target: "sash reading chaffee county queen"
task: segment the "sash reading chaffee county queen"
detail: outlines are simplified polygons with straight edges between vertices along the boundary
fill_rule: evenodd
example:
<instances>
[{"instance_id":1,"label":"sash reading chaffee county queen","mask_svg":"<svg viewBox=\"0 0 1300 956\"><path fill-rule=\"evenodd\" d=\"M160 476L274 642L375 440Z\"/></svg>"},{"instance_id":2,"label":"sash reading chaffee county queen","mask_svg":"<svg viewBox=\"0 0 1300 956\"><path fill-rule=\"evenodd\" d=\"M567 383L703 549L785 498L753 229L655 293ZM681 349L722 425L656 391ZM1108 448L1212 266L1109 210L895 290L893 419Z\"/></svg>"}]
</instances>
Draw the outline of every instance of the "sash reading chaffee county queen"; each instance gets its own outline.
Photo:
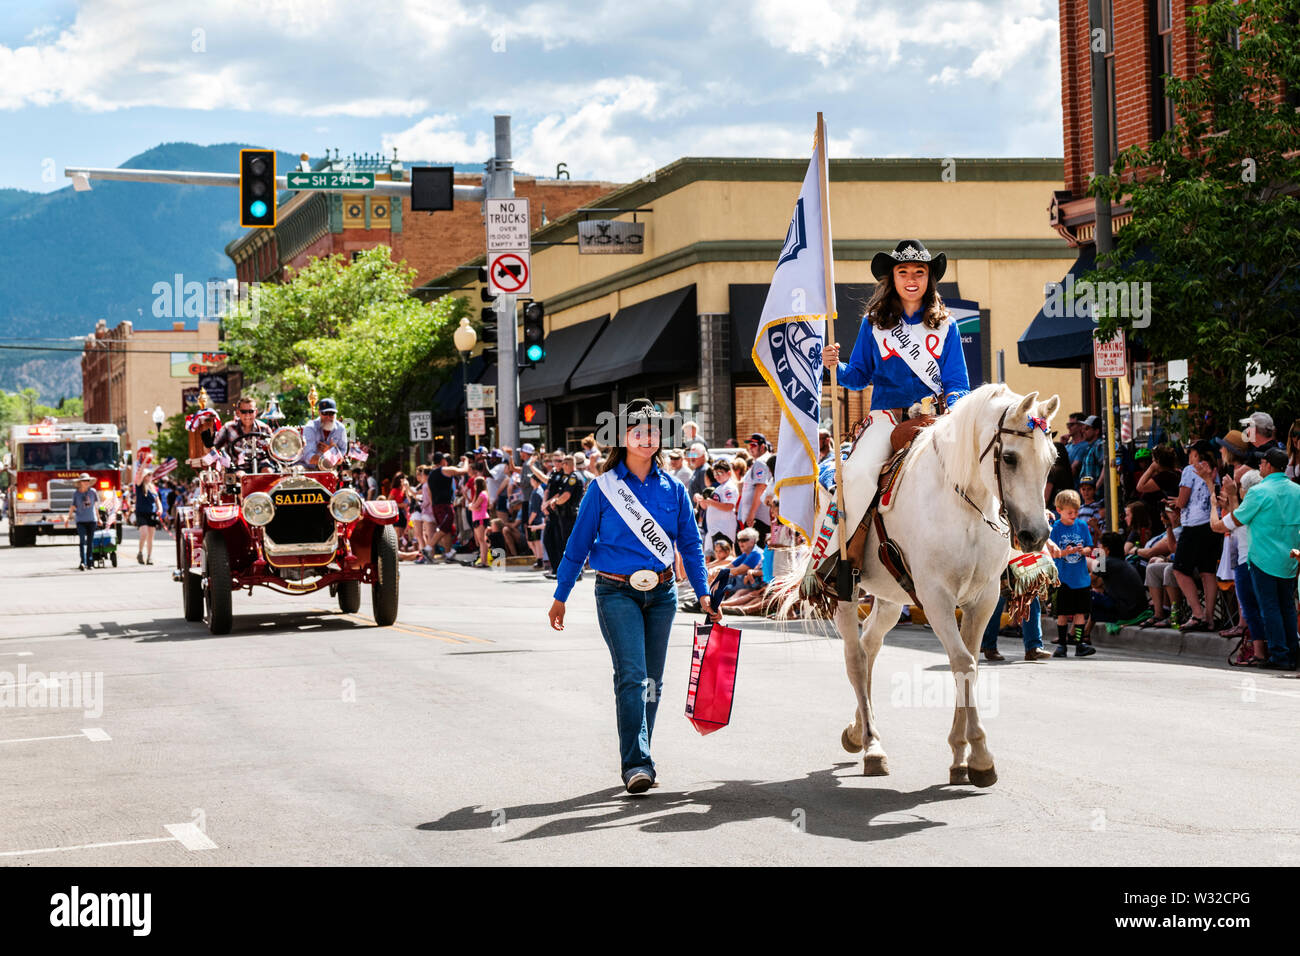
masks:
<instances>
[{"instance_id":1,"label":"sash reading chaffee county queen","mask_svg":"<svg viewBox=\"0 0 1300 956\"><path fill-rule=\"evenodd\" d=\"M823 260L823 230L829 231L829 223L823 223L818 164L826 163L823 146L817 142L797 200L784 243L764 305L752 353L757 368L776 395L782 412L773 489L780 497L779 519L809 539L815 516L817 432L821 415L822 361L826 314L834 312L834 302L826 302L826 269L831 266Z\"/></svg>"},{"instance_id":2,"label":"sash reading chaffee county queen","mask_svg":"<svg viewBox=\"0 0 1300 956\"><path fill-rule=\"evenodd\" d=\"M637 537L655 559L659 561L661 568L669 566L674 561L674 547L671 539L653 516L634 494L629 486L612 471L607 471L594 482L610 503L614 511Z\"/></svg>"}]
</instances>

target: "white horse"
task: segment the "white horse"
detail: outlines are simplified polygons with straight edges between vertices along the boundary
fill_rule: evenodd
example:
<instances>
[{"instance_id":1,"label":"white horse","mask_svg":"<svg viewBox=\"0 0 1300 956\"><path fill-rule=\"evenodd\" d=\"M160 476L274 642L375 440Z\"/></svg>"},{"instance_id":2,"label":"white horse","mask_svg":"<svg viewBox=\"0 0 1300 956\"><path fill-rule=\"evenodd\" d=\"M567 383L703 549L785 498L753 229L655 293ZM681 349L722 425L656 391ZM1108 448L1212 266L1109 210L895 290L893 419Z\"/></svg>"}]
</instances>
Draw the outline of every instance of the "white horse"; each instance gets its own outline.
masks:
<instances>
[{"instance_id":1,"label":"white horse","mask_svg":"<svg viewBox=\"0 0 1300 956\"><path fill-rule=\"evenodd\" d=\"M981 386L962 399L950 412L917 433L883 517L888 536L900 547L928 620L947 653L958 693L949 741L953 756L949 783L989 787L998 779L976 706L977 655L983 632L998 601L1001 577L1012 555L1010 533L1024 552L1041 550L1049 534L1044 505L1045 479L1057 452L1046 427L1060 406L1057 395L1038 403L1036 391L1022 397L1001 384ZM871 703L871 672L885 634L897 624L903 606L912 599L878 559L878 540L874 527L868 536L858 591L874 595L873 610L860 628L857 610L859 594L837 604L834 620L843 642L847 672L858 702L855 718L842 734L841 743L852 754L864 749L864 775L884 775L890 771ZM855 529L869 506L881 462L862 452L880 443L862 440L842 468L847 516L835 533ZM800 602L800 585L809 569L807 562L778 583L785 593L784 612ZM955 620L955 608L962 609L960 629ZM827 551L839 551L836 536ZM878 421L867 429L890 427Z\"/></svg>"}]
</instances>

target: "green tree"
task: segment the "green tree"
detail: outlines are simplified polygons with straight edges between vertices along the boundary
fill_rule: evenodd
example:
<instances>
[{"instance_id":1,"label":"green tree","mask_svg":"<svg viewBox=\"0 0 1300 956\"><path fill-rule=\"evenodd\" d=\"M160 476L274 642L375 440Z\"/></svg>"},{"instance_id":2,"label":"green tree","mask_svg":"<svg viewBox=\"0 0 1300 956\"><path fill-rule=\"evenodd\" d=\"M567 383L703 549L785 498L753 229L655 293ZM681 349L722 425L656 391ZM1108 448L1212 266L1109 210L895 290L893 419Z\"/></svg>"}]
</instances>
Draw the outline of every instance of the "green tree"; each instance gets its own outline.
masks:
<instances>
[{"instance_id":1,"label":"green tree","mask_svg":"<svg viewBox=\"0 0 1300 956\"><path fill-rule=\"evenodd\" d=\"M1158 398L1164 409L1186 401L1195 421L1213 420L1220 431L1245 414L1250 404L1274 411L1300 408L1300 337L1295 334L1300 304L1300 113L1280 92L1300 90L1300 17L1295 0L1252 0L1248 3L1215 2L1188 6L1188 18L1201 54L1201 71L1187 78L1166 77L1167 88L1178 122L1158 141L1121 151L1111 175L1097 177L1091 188L1132 209L1132 220L1118 233L1112 260L1085 278L1102 281L1151 283L1151 325L1131 333L1159 360L1190 359L1186 391L1167 391ZM1099 333L1108 339L1116 328L1132 328L1132 308L1100 317ZM1247 375L1256 371L1271 375L1271 384L1248 396ZM1154 253L1155 261L1136 259L1145 248Z\"/></svg>"},{"instance_id":2,"label":"green tree","mask_svg":"<svg viewBox=\"0 0 1300 956\"><path fill-rule=\"evenodd\" d=\"M307 395L314 385L320 397L333 397L339 404L340 417L355 422L357 437L371 445L382 457L407 445L406 412L427 404L435 390L457 366L452 334L467 310L464 300L447 297L427 305L410 295L417 274L403 263L393 263L389 248L381 246L364 252L349 264L342 255L313 261L283 285L264 285L254 295L251 307L226 318L226 349L256 390L277 395L287 422L302 422L308 414Z\"/></svg>"}]
</instances>

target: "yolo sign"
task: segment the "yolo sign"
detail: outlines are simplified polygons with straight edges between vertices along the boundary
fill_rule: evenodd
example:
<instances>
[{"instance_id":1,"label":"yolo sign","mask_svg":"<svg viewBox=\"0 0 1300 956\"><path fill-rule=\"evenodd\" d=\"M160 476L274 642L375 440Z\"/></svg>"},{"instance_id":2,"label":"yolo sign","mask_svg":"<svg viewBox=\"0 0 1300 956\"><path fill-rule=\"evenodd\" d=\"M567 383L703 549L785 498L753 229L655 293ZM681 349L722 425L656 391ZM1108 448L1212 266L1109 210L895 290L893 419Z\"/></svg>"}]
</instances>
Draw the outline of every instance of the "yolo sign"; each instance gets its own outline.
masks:
<instances>
[{"instance_id":1,"label":"yolo sign","mask_svg":"<svg viewBox=\"0 0 1300 956\"><path fill-rule=\"evenodd\" d=\"M645 223L605 220L591 220L578 223L579 254L643 254Z\"/></svg>"}]
</instances>

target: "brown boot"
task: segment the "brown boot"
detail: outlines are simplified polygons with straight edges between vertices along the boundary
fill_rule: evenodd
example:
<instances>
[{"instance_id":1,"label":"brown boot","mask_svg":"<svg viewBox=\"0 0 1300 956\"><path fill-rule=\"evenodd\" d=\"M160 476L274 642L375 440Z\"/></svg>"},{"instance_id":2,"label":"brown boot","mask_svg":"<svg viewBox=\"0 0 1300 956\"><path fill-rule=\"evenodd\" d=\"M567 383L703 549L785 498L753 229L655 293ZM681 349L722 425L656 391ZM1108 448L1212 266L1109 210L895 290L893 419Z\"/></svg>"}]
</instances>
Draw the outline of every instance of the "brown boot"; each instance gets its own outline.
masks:
<instances>
[{"instance_id":1,"label":"brown boot","mask_svg":"<svg viewBox=\"0 0 1300 956\"><path fill-rule=\"evenodd\" d=\"M1053 654L1042 647L1039 647L1025 652L1025 661L1036 661L1050 659Z\"/></svg>"},{"instance_id":2,"label":"brown boot","mask_svg":"<svg viewBox=\"0 0 1300 956\"><path fill-rule=\"evenodd\" d=\"M985 649L984 654L985 658L990 661L1002 661L1006 659L1000 652L995 649Z\"/></svg>"}]
</instances>

